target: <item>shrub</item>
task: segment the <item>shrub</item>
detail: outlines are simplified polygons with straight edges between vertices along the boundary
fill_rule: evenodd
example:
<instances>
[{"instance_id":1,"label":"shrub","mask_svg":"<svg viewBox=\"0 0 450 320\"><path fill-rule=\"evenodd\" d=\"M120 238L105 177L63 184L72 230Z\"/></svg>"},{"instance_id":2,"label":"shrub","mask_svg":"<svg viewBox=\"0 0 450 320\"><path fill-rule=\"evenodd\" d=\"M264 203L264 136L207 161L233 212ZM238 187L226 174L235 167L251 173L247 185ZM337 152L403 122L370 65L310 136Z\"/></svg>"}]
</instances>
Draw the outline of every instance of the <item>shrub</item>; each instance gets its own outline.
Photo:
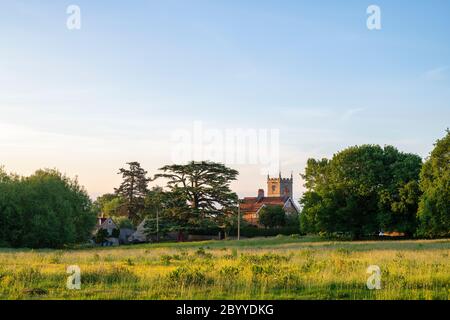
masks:
<instances>
[{"instance_id":1,"label":"shrub","mask_svg":"<svg viewBox=\"0 0 450 320\"><path fill-rule=\"evenodd\" d=\"M238 267L234 266L223 266L219 271L220 276L228 280L235 280L235 278L239 275L240 271L240 270Z\"/></svg>"},{"instance_id":2,"label":"shrub","mask_svg":"<svg viewBox=\"0 0 450 320\"><path fill-rule=\"evenodd\" d=\"M210 259L214 256L210 253L207 253L204 248L200 247L196 252L196 255L199 257L207 259Z\"/></svg>"},{"instance_id":3,"label":"shrub","mask_svg":"<svg viewBox=\"0 0 450 320\"><path fill-rule=\"evenodd\" d=\"M188 286L193 285L200 285L208 283L207 278L204 272L198 268L189 267L185 266L181 266L171 272L168 277L170 282L173 284L178 285L180 284Z\"/></svg>"},{"instance_id":4,"label":"shrub","mask_svg":"<svg viewBox=\"0 0 450 320\"><path fill-rule=\"evenodd\" d=\"M284 256L272 253L266 253L262 255L259 255L242 254L240 258L242 262L247 263L259 264L270 263L280 264L282 262L288 262L291 260L292 256Z\"/></svg>"},{"instance_id":5,"label":"shrub","mask_svg":"<svg viewBox=\"0 0 450 320\"><path fill-rule=\"evenodd\" d=\"M98 244L105 242L106 240L109 236L108 231L105 229L99 229L96 234L95 237L95 242Z\"/></svg>"},{"instance_id":6,"label":"shrub","mask_svg":"<svg viewBox=\"0 0 450 320\"><path fill-rule=\"evenodd\" d=\"M298 234L299 232L299 227L297 226L292 226L280 228L273 228L263 229L255 227L248 226L241 229L241 236L244 237L250 238L255 237L273 237L279 235L283 235L290 236L294 234ZM235 236L237 235L237 231L234 230L229 234Z\"/></svg>"},{"instance_id":7,"label":"shrub","mask_svg":"<svg viewBox=\"0 0 450 320\"><path fill-rule=\"evenodd\" d=\"M107 284L109 285L117 283L134 283L140 279L125 266L119 266L115 265L110 267L103 266L102 268L96 268L92 270L87 270L82 273L82 283L91 285L92 284Z\"/></svg>"}]
</instances>

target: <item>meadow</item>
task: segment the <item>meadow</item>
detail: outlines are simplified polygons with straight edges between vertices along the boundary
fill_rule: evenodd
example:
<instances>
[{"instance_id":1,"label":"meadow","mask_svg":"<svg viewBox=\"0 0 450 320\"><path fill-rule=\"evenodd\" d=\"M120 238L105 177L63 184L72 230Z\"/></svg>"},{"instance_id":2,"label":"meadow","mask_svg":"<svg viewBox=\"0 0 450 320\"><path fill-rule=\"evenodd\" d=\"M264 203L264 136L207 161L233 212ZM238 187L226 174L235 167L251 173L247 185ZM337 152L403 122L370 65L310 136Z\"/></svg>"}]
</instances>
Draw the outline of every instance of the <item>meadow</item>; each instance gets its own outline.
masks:
<instances>
[{"instance_id":1,"label":"meadow","mask_svg":"<svg viewBox=\"0 0 450 320\"><path fill-rule=\"evenodd\" d=\"M433 299L450 300L450 240L416 240L343 242L325 241L312 237L279 236L272 238L241 240L151 244L106 248L91 248L66 250L0 249L0 299L346 299ZM381 290L369 290L366 285L369 275L365 272L370 265L378 265L381 270ZM81 269L81 290L69 290L66 286L68 276L67 267L75 264Z\"/></svg>"}]
</instances>

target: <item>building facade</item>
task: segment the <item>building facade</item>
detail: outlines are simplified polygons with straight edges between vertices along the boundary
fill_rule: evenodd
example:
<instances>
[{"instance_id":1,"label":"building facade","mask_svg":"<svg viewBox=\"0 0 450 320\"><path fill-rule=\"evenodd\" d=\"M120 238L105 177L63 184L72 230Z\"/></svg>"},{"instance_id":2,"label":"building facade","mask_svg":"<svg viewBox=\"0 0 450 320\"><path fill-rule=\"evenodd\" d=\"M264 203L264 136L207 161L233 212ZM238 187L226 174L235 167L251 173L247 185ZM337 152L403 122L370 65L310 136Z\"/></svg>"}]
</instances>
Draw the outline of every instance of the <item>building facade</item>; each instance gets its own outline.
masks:
<instances>
[{"instance_id":1,"label":"building facade","mask_svg":"<svg viewBox=\"0 0 450 320\"><path fill-rule=\"evenodd\" d=\"M281 173L280 173L278 178L271 178L268 174L267 179L267 185L268 197L281 197L286 196L292 198L293 196L293 177L292 173L290 178L282 178Z\"/></svg>"},{"instance_id":2,"label":"building facade","mask_svg":"<svg viewBox=\"0 0 450 320\"><path fill-rule=\"evenodd\" d=\"M293 178L292 173L290 178L282 178L281 173L278 178L267 177L267 182L268 196L265 196L264 189L259 189L256 197L246 197L240 201L240 208L243 219L252 225L259 226L259 213L261 209L267 206L281 206L288 215L299 214L299 211L296 205L292 199L293 191Z\"/></svg>"}]
</instances>

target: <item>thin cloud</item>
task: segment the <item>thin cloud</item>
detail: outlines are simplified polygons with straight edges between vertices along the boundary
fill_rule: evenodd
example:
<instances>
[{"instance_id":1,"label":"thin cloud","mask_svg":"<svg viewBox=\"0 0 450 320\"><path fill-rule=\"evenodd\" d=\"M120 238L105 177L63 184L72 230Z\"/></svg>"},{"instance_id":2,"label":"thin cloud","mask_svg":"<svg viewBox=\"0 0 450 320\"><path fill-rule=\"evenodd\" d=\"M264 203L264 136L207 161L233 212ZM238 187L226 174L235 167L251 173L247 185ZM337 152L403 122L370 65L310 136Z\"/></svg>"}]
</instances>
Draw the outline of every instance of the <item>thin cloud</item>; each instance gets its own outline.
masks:
<instances>
[{"instance_id":1,"label":"thin cloud","mask_svg":"<svg viewBox=\"0 0 450 320\"><path fill-rule=\"evenodd\" d=\"M446 79L448 74L448 71L450 68L449 66L442 66L437 68L436 68L426 71L424 76L425 78L426 79L430 81L440 81Z\"/></svg>"},{"instance_id":2,"label":"thin cloud","mask_svg":"<svg viewBox=\"0 0 450 320\"><path fill-rule=\"evenodd\" d=\"M342 113L341 120L348 120L358 113L364 111L364 108L354 108L352 109L347 109L343 114Z\"/></svg>"}]
</instances>

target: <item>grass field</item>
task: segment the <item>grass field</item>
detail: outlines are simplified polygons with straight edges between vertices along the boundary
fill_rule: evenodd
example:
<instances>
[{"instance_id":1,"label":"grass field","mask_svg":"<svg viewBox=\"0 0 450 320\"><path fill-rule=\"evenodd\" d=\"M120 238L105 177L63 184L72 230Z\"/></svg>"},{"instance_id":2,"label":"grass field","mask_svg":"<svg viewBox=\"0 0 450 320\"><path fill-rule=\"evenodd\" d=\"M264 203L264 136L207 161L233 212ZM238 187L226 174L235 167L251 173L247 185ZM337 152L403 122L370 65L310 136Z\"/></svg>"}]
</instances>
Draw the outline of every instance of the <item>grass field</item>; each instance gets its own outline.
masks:
<instances>
[{"instance_id":1,"label":"grass field","mask_svg":"<svg viewBox=\"0 0 450 320\"><path fill-rule=\"evenodd\" d=\"M0 299L443 299L448 300L450 296L450 240L418 241L398 241L326 242L310 237L295 238L291 237L276 237L276 238L235 241L219 241L173 244L151 244L113 248L97 248L74 250L54 250L0 249ZM68 275L66 271L69 265L78 265L81 270L81 290L67 290L66 285ZM381 272L381 290L369 290L366 285L369 276L366 272L369 265L379 265Z\"/></svg>"}]
</instances>

